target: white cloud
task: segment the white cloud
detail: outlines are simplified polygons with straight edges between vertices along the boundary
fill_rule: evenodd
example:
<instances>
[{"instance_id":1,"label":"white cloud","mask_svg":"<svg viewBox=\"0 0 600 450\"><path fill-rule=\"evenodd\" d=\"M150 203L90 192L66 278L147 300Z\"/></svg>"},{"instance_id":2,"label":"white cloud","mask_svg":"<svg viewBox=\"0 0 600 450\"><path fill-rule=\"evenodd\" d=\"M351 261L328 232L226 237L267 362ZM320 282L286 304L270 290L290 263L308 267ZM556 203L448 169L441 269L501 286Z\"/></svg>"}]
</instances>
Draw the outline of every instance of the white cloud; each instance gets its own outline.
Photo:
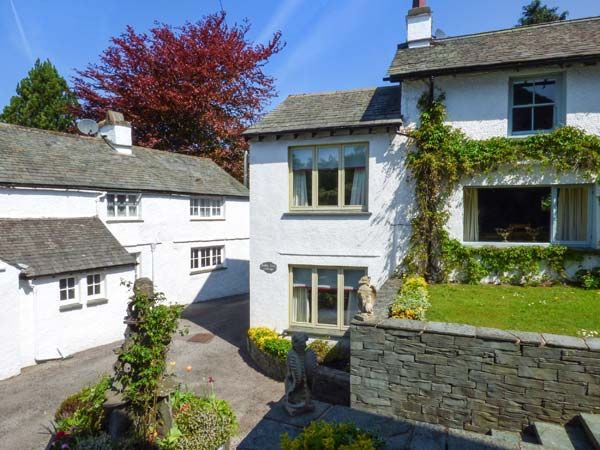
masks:
<instances>
[{"instance_id":1,"label":"white cloud","mask_svg":"<svg viewBox=\"0 0 600 450\"><path fill-rule=\"evenodd\" d=\"M9 0L12 9L13 15L21 40L22 45L25 52L31 63L33 64L34 60L33 56L29 42L18 13L13 0Z\"/></svg>"},{"instance_id":2,"label":"white cloud","mask_svg":"<svg viewBox=\"0 0 600 450\"><path fill-rule=\"evenodd\" d=\"M275 13L274 13L266 26L264 27L256 40L259 43L264 43L272 37L273 33L282 29L298 6L301 4L301 0L286 0L281 2Z\"/></svg>"}]
</instances>

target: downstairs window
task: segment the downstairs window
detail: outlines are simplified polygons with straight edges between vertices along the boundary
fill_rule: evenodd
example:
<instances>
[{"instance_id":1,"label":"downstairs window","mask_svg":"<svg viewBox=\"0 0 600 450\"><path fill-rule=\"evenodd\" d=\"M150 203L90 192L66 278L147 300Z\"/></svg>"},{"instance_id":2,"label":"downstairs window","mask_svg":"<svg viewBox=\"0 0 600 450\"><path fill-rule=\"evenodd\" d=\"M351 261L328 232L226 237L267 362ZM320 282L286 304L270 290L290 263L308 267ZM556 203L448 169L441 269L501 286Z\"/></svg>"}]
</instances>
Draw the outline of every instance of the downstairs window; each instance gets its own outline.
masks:
<instances>
[{"instance_id":1,"label":"downstairs window","mask_svg":"<svg viewBox=\"0 0 600 450\"><path fill-rule=\"evenodd\" d=\"M463 240L467 242L486 242L547 243L552 242L573 245L588 245L591 239L590 213L591 205L591 186L561 186L552 187L464 188Z\"/></svg>"}]
</instances>

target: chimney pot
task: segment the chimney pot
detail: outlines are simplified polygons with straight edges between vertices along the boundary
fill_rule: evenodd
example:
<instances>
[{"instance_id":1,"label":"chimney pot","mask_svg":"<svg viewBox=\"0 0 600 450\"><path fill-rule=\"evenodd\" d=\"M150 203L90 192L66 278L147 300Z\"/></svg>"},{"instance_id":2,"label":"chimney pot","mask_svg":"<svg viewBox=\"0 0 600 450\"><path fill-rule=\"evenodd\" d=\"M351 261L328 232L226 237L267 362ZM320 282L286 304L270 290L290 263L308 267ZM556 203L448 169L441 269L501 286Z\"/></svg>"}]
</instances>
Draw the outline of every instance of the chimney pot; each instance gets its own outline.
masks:
<instances>
[{"instance_id":1,"label":"chimney pot","mask_svg":"<svg viewBox=\"0 0 600 450\"><path fill-rule=\"evenodd\" d=\"M426 0L413 0L413 9L416 8L421 8L426 7Z\"/></svg>"}]
</instances>

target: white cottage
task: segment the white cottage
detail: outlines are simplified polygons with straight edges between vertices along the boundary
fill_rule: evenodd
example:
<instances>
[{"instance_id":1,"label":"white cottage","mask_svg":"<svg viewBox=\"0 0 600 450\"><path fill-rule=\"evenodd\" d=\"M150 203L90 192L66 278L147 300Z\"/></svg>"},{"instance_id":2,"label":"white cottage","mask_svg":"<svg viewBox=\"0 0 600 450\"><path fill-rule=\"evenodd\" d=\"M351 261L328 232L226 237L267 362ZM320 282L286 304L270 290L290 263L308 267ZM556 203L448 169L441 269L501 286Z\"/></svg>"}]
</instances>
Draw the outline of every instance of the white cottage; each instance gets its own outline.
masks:
<instances>
[{"instance_id":1,"label":"white cottage","mask_svg":"<svg viewBox=\"0 0 600 450\"><path fill-rule=\"evenodd\" d=\"M0 379L18 374L21 368L44 360L64 357L81 350L121 339L124 328L122 321L130 292L122 283L142 276L153 279L157 290L164 293L169 301L182 304L240 294L248 292L248 190L209 159L131 146L131 127L119 114L111 113L101 125L100 137L88 137L45 131L0 123L0 300L3 304L0 319Z\"/></svg>"},{"instance_id":2,"label":"white cottage","mask_svg":"<svg viewBox=\"0 0 600 450\"><path fill-rule=\"evenodd\" d=\"M414 206L414 190L404 165L408 147L403 131L415 127L418 120L417 101L424 92L445 93L449 124L464 130L470 138L515 137L547 132L564 124L580 127L591 133L600 134L600 18L591 18L446 38L432 36L432 12L423 0L415 0L406 18L408 42L399 45L385 80L396 84L387 87L291 96L246 133L250 141L251 217L250 273L251 325L267 325L281 330L302 330L331 336L343 334L356 308L357 280L366 273L378 287L389 278L406 252ZM463 181L448 204L451 215L447 228L452 236L467 245L522 245L559 243L597 249L599 230L598 186L573 173L562 177L548 172L500 173ZM495 231L508 223L513 231L508 243Z\"/></svg>"}]
</instances>

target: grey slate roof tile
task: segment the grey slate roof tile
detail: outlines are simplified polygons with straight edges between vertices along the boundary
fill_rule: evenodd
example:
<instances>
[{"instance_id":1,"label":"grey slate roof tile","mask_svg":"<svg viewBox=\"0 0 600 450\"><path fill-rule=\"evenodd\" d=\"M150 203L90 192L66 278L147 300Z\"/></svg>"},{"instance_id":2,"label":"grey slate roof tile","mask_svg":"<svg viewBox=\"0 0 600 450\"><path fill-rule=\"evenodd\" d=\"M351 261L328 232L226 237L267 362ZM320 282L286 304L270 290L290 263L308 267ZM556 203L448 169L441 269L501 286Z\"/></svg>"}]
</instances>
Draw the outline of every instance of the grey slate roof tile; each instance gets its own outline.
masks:
<instances>
[{"instance_id":1,"label":"grey slate roof tile","mask_svg":"<svg viewBox=\"0 0 600 450\"><path fill-rule=\"evenodd\" d=\"M262 120L248 129L244 134L248 136L288 132L295 132L333 129L381 126L401 124L400 101L400 86L387 86L382 87L325 93L290 95L270 113L265 116Z\"/></svg>"},{"instance_id":2,"label":"grey slate roof tile","mask_svg":"<svg viewBox=\"0 0 600 450\"><path fill-rule=\"evenodd\" d=\"M135 258L124 249L101 221L94 216L84 218L36 219L0 219L0 259L16 267L20 264L28 266L22 274L26 277L34 277L82 271L92 269L136 264Z\"/></svg>"},{"instance_id":3,"label":"grey slate roof tile","mask_svg":"<svg viewBox=\"0 0 600 450\"><path fill-rule=\"evenodd\" d=\"M209 159L134 146L132 155L119 154L111 148L100 138L53 132L0 123L0 184L54 187L71 187L110 190L124 190L194 194L208 194L247 197L249 190Z\"/></svg>"},{"instance_id":4,"label":"grey slate roof tile","mask_svg":"<svg viewBox=\"0 0 600 450\"><path fill-rule=\"evenodd\" d=\"M563 21L462 36L434 39L430 47L409 48L405 45L399 46L387 73L387 79L396 80L406 78L455 73L492 68L534 65L559 61L600 60L600 16L584 19Z\"/></svg>"}]
</instances>

